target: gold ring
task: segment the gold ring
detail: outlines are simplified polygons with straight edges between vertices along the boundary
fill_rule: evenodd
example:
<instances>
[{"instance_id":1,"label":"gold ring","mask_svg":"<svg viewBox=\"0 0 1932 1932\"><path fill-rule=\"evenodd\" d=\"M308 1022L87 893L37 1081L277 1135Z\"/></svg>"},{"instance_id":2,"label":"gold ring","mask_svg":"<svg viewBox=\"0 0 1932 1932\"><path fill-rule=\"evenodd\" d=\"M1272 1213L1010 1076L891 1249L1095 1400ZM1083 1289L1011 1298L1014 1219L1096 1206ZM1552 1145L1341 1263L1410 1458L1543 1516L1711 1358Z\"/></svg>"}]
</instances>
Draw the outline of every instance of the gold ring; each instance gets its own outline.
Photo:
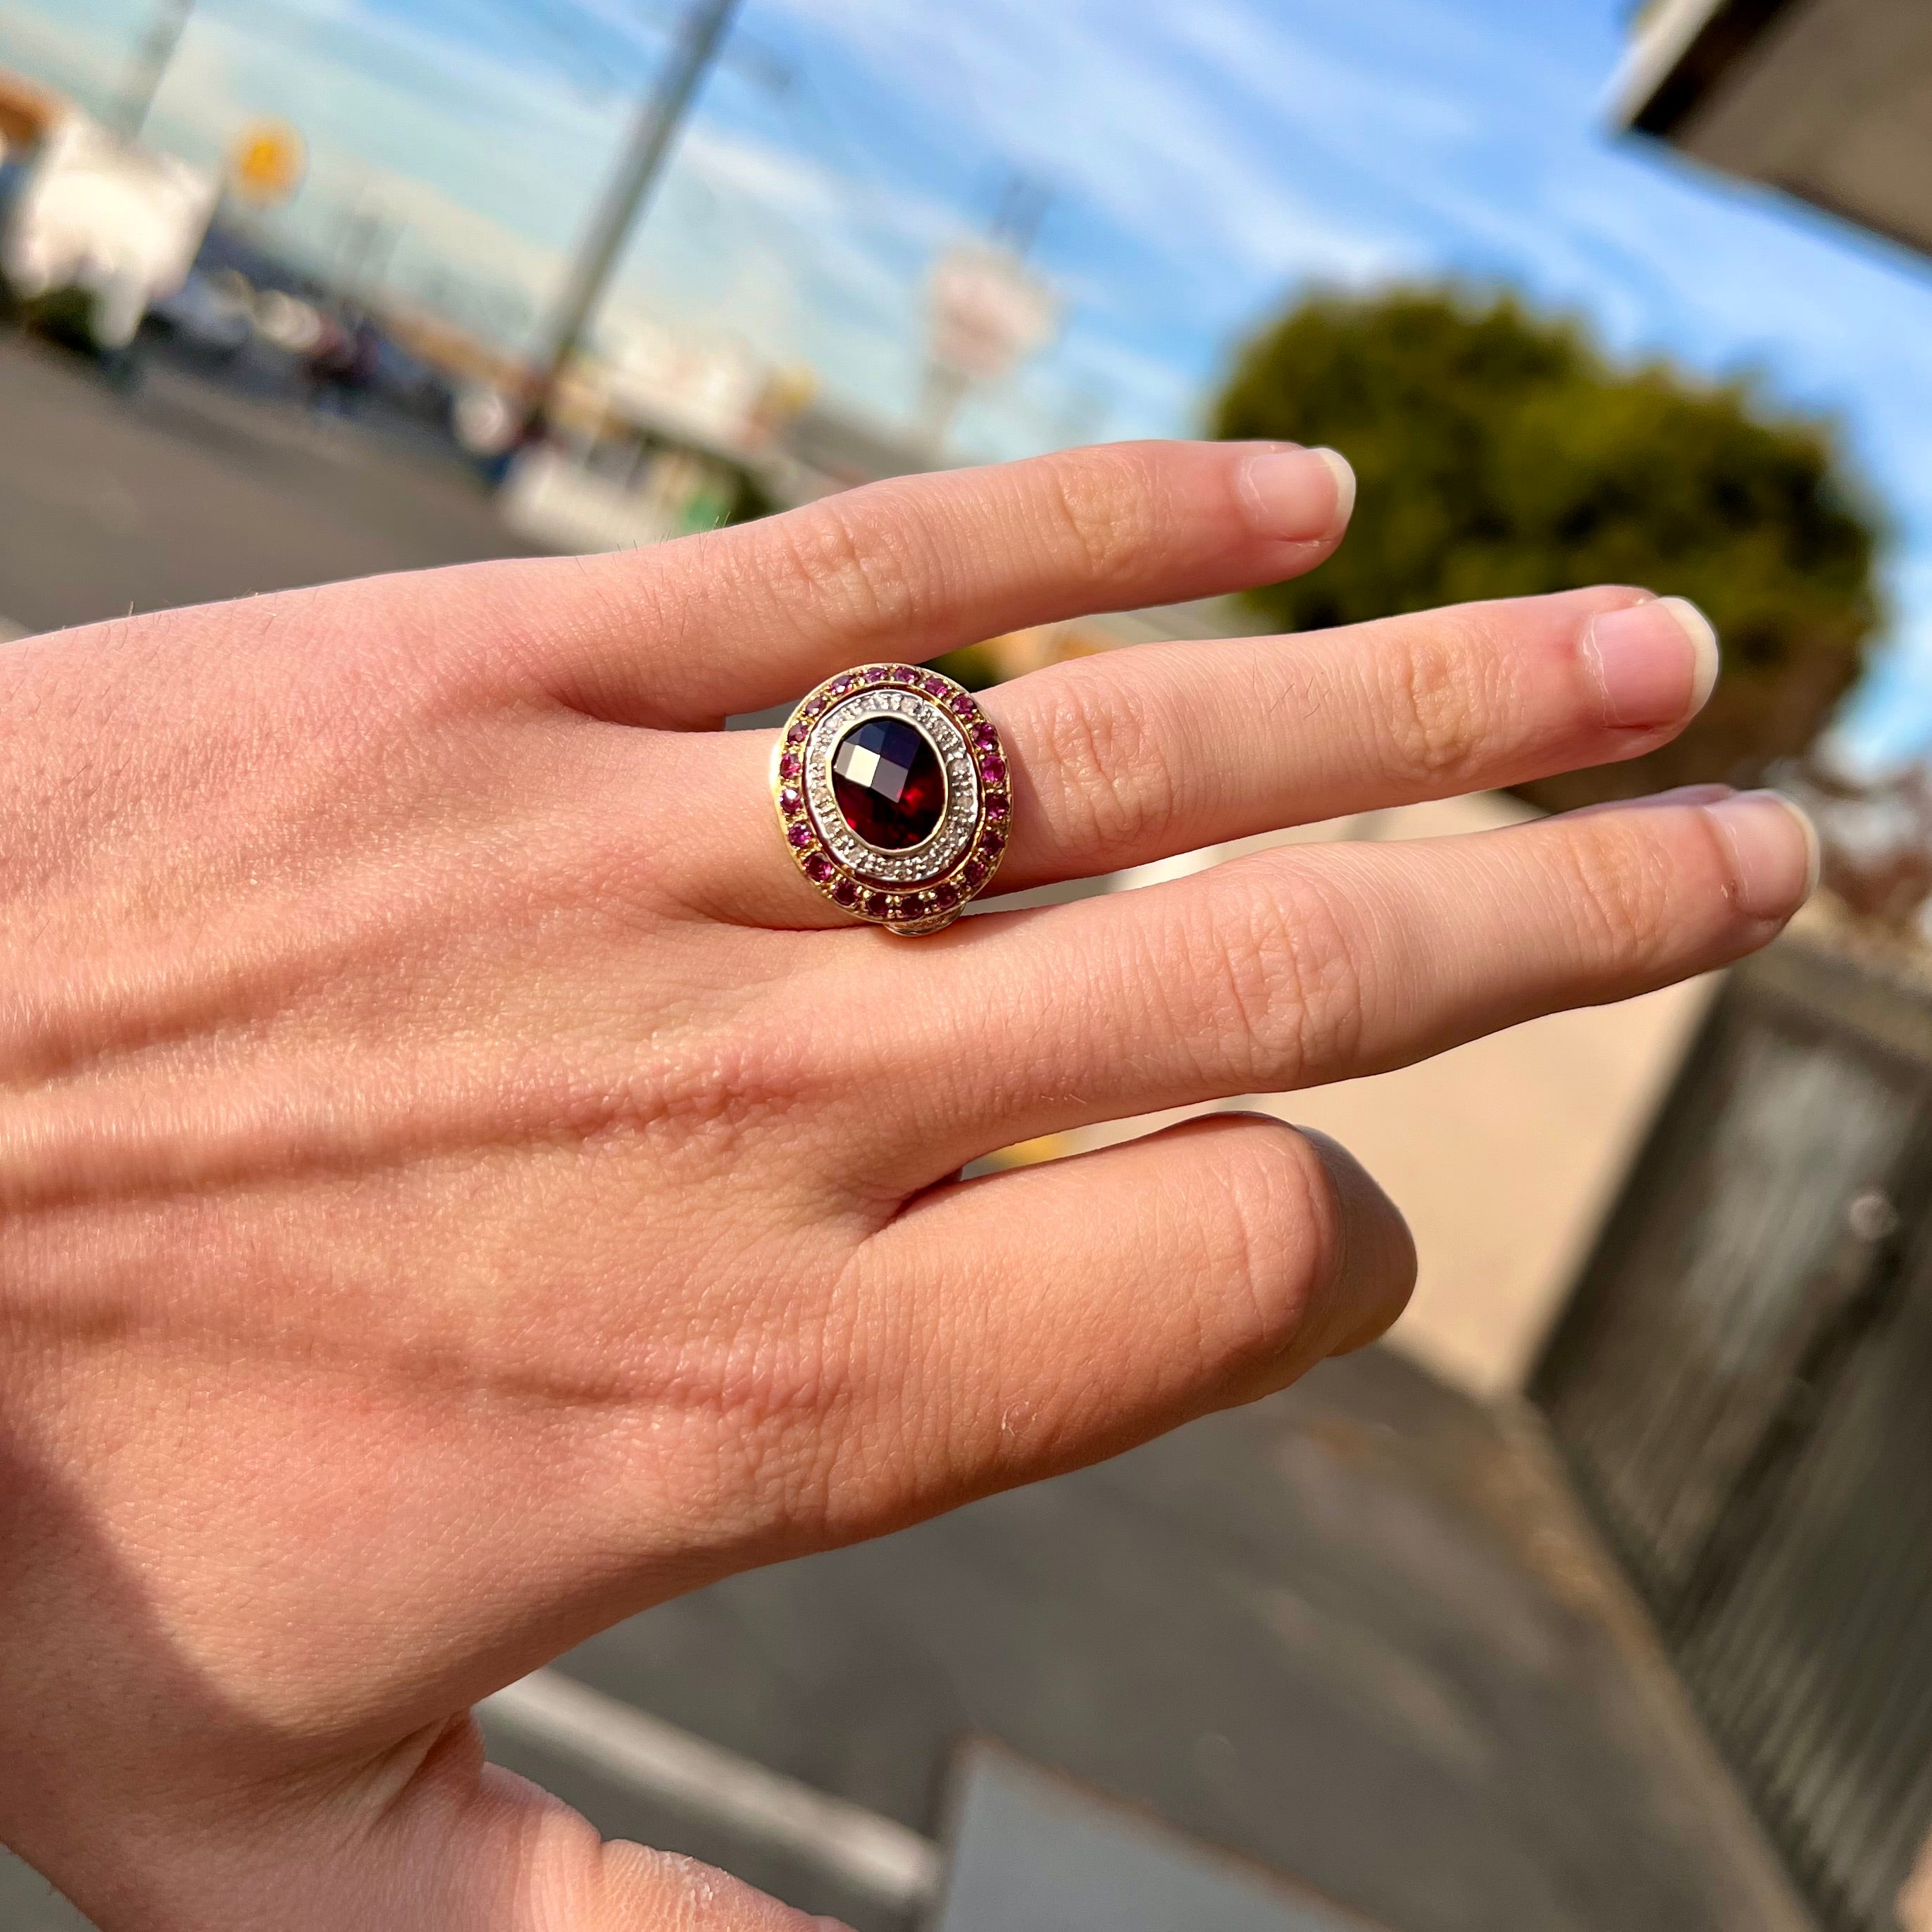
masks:
<instances>
[{"instance_id":1,"label":"gold ring","mask_svg":"<svg viewBox=\"0 0 1932 1932\"><path fill-rule=\"evenodd\" d=\"M840 673L818 686L794 710L773 750L770 781L783 838L801 872L826 898L855 917L907 937L937 932L952 923L992 879L1011 834L1012 797L1008 766L999 735L971 694L952 679L916 665L884 663Z\"/></svg>"}]
</instances>

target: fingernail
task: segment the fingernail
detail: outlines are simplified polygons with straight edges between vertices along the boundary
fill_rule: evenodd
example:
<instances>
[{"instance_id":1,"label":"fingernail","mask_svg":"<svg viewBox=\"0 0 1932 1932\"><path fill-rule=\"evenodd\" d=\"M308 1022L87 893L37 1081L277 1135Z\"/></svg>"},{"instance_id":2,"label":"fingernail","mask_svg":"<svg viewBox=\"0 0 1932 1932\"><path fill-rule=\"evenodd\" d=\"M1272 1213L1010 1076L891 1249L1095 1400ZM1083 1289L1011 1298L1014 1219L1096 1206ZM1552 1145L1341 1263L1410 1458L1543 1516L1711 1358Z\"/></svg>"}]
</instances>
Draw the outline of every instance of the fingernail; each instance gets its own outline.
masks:
<instances>
[{"instance_id":1,"label":"fingernail","mask_svg":"<svg viewBox=\"0 0 1932 1932\"><path fill-rule=\"evenodd\" d=\"M1766 790L1742 794L1703 808L1725 838L1733 855L1738 904L1750 916L1766 920L1788 919L1810 896L1819 881L1822 856L1818 832L1807 814L1777 792Z\"/></svg>"},{"instance_id":2,"label":"fingernail","mask_svg":"<svg viewBox=\"0 0 1932 1932\"><path fill-rule=\"evenodd\" d=\"M1571 819L1610 812L1662 807L1679 807L1707 805L1730 798L1734 795L1733 788L1721 783L1694 784L1660 793L1603 802L1574 809L1565 816Z\"/></svg>"},{"instance_id":3,"label":"fingernail","mask_svg":"<svg viewBox=\"0 0 1932 1932\"><path fill-rule=\"evenodd\" d=\"M1325 541L1339 534L1348 524L1355 500L1356 482L1352 468L1337 452L1323 448L1265 452L1251 458L1243 474L1241 488L1257 533L1279 540L1306 542Z\"/></svg>"},{"instance_id":4,"label":"fingernail","mask_svg":"<svg viewBox=\"0 0 1932 1932\"><path fill-rule=\"evenodd\" d=\"M1654 728L1682 722L1701 710L1714 685L1720 664L1718 640L1712 626L1694 604L1672 596L1600 614L1592 620L1584 634L1583 650L1598 682L1606 724L1622 728Z\"/></svg>"}]
</instances>

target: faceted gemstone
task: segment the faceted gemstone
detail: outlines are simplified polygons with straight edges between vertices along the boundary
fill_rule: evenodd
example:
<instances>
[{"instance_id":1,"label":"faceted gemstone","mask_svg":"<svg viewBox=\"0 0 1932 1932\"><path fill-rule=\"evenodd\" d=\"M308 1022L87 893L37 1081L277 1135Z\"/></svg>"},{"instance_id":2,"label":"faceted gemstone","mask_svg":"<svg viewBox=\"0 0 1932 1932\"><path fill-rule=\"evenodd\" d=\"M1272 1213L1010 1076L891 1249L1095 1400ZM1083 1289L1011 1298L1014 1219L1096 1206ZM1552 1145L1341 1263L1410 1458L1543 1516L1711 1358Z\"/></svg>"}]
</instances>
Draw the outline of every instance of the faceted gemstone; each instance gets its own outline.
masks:
<instances>
[{"instance_id":1,"label":"faceted gemstone","mask_svg":"<svg viewBox=\"0 0 1932 1932\"><path fill-rule=\"evenodd\" d=\"M815 853L806 861L805 868L808 874L814 882L823 884L832 878L836 869L831 860L824 853Z\"/></svg>"},{"instance_id":2,"label":"faceted gemstone","mask_svg":"<svg viewBox=\"0 0 1932 1932\"><path fill-rule=\"evenodd\" d=\"M788 778L795 778L799 776L802 769L802 761L797 752L788 751L781 757L779 769L781 776Z\"/></svg>"},{"instance_id":3,"label":"faceted gemstone","mask_svg":"<svg viewBox=\"0 0 1932 1932\"><path fill-rule=\"evenodd\" d=\"M860 909L868 915L875 918L884 917L887 911L888 900L886 894L876 891L868 891L862 896L860 903Z\"/></svg>"},{"instance_id":4,"label":"faceted gemstone","mask_svg":"<svg viewBox=\"0 0 1932 1932\"><path fill-rule=\"evenodd\" d=\"M947 681L944 677L936 674L928 674L922 681L922 688L929 695L944 698L950 688Z\"/></svg>"},{"instance_id":5,"label":"faceted gemstone","mask_svg":"<svg viewBox=\"0 0 1932 1932\"><path fill-rule=\"evenodd\" d=\"M801 823L794 824L788 829L787 835L789 843L795 848L802 850L814 843L814 836L810 826Z\"/></svg>"},{"instance_id":6,"label":"faceted gemstone","mask_svg":"<svg viewBox=\"0 0 1932 1932\"><path fill-rule=\"evenodd\" d=\"M983 777L989 784L998 784L1004 782L1006 775L1006 769L1002 760L996 756L988 756L983 760L981 768Z\"/></svg>"},{"instance_id":7,"label":"faceted gemstone","mask_svg":"<svg viewBox=\"0 0 1932 1932\"><path fill-rule=\"evenodd\" d=\"M902 718L884 717L866 720L844 734L832 757L834 793L844 820L856 836L877 850L901 850L920 844L938 827L945 806L945 782L938 755L922 732Z\"/></svg>"},{"instance_id":8,"label":"faceted gemstone","mask_svg":"<svg viewBox=\"0 0 1932 1932\"><path fill-rule=\"evenodd\" d=\"M982 835L980 842L980 850L989 860L995 857L1003 850L1006 841L1004 832L998 826L988 827Z\"/></svg>"},{"instance_id":9,"label":"faceted gemstone","mask_svg":"<svg viewBox=\"0 0 1932 1932\"><path fill-rule=\"evenodd\" d=\"M850 880L841 878L832 886L831 895L836 902L842 905L850 906L856 898L858 890Z\"/></svg>"},{"instance_id":10,"label":"faceted gemstone","mask_svg":"<svg viewBox=\"0 0 1932 1932\"><path fill-rule=\"evenodd\" d=\"M949 883L943 883L934 887L929 896L938 909L950 909L958 903L959 896L958 889Z\"/></svg>"},{"instance_id":11,"label":"faceted gemstone","mask_svg":"<svg viewBox=\"0 0 1932 1932\"><path fill-rule=\"evenodd\" d=\"M794 744L802 742L808 734L808 727L802 722L795 722L788 727L786 734L787 742Z\"/></svg>"},{"instance_id":12,"label":"faceted gemstone","mask_svg":"<svg viewBox=\"0 0 1932 1932\"><path fill-rule=\"evenodd\" d=\"M1008 800L1003 796L995 795L987 798L985 807L986 815L989 820L996 821L1005 820L1008 817L1010 808Z\"/></svg>"},{"instance_id":13,"label":"faceted gemstone","mask_svg":"<svg viewBox=\"0 0 1932 1932\"><path fill-rule=\"evenodd\" d=\"M985 884L990 874L988 867L976 858L969 861L963 870L962 876L966 890L975 892Z\"/></svg>"},{"instance_id":14,"label":"faceted gemstone","mask_svg":"<svg viewBox=\"0 0 1932 1932\"><path fill-rule=\"evenodd\" d=\"M795 787L788 786L782 788L778 794L778 803L782 810L788 814L796 813L802 808L802 796Z\"/></svg>"},{"instance_id":15,"label":"faceted gemstone","mask_svg":"<svg viewBox=\"0 0 1932 1932\"><path fill-rule=\"evenodd\" d=\"M982 723L975 728L973 736L975 746L982 752L997 752L1000 748L1000 741L994 728L989 724Z\"/></svg>"}]
</instances>

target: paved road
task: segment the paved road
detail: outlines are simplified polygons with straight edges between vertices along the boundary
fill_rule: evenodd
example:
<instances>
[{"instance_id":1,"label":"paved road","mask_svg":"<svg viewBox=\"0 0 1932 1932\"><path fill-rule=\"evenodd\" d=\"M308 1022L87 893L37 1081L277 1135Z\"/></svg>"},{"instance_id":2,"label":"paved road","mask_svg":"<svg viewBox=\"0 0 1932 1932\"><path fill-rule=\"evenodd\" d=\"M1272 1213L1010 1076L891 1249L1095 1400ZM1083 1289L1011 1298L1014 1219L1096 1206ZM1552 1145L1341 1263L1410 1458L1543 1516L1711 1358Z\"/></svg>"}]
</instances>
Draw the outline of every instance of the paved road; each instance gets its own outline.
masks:
<instances>
[{"instance_id":1,"label":"paved road","mask_svg":"<svg viewBox=\"0 0 1932 1932\"><path fill-rule=\"evenodd\" d=\"M35 632L116 616L382 572L518 553L526 548L501 525L490 502L455 466L273 402L229 394L164 365L155 368L141 394L123 399L76 359L15 336L0 338L0 616Z\"/></svg>"},{"instance_id":2,"label":"paved road","mask_svg":"<svg viewBox=\"0 0 1932 1932\"><path fill-rule=\"evenodd\" d=\"M1174 1826L1301 1878L1400 1932L1768 1932L1789 1922L1660 1676L1552 1489L1514 1435L1391 1357L1375 1353L1328 1367L1285 1397L1196 1427L1105 1468L982 1504L882 1543L735 1580L620 1626L564 1660L576 1678L715 1744L925 1834L937 1829L949 1755L962 1736L983 1733L1148 1807ZM511 550L484 500L447 470L282 410L212 393L165 373L128 404L69 364L14 342L0 345L0 611L39 629L117 613ZM712 1858L866 1932L905 1932L908 1916L704 1807L662 1803L585 1759L493 1734L502 1755L586 1808L604 1827ZM81 1922L0 1858L0 1932L52 1932Z\"/></svg>"}]
</instances>

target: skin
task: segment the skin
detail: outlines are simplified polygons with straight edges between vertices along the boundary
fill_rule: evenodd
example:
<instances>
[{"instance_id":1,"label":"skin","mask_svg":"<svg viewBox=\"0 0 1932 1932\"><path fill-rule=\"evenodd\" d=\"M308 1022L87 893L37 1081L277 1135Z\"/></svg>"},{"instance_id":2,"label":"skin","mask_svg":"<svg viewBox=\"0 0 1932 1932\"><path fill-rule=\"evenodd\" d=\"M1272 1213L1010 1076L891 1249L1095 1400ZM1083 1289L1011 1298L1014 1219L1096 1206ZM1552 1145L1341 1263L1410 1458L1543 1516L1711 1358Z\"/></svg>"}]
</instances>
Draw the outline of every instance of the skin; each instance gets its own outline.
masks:
<instances>
[{"instance_id":1,"label":"skin","mask_svg":"<svg viewBox=\"0 0 1932 1932\"><path fill-rule=\"evenodd\" d=\"M769 522L622 557L504 564L347 585L98 626L10 648L0 684L0 1833L110 1932L458 1928L796 1932L806 1921L714 1873L620 1844L482 1760L470 1704L612 1621L740 1569L862 1538L1111 1454L1372 1340L1403 1306L1414 1261L1400 1215L1341 1150L1268 1120L1226 1114L1082 1159L961 1183L962 1164L1012 1140L1147 1111L1372 1072L1550 1010L1622 998L1731 961L1774 934L1809 890L1806 828L1782 806L1715 790L1436 844L1282 848L1148 891L982 917L912 943L840 921L782 849L764 782L770 736L716 728L868 658L915 659L1021 624L1233 590L1317 565L1340 538L1349 493L1321 459L1270 448L1127 446L878 487ZM1016 835L1002 888L1089 874L1275 826L1635 755L1681 728L1700 696L1696 654L1662 608L1614 693L1601 620L1649 599L1610 588L1294 638L1143 648L1038 674L988 695L1016 772Z\"/></svg>"}]
</instances>

